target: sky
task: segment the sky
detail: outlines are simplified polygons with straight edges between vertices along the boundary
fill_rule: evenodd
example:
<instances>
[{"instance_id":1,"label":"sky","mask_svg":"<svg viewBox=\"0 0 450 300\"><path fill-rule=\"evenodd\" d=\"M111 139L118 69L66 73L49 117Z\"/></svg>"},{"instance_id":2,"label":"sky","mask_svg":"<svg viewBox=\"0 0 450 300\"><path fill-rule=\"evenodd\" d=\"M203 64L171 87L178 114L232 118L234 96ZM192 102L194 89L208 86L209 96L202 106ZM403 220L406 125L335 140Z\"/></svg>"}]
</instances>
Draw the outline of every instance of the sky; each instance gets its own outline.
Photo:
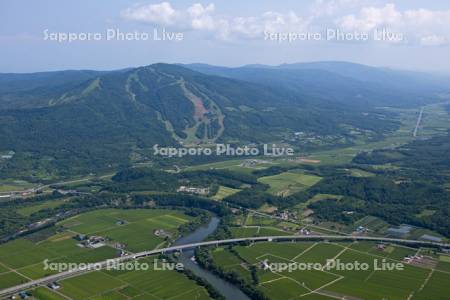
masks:
<instances>
[{"instance_id":1,"label":"sky","mask_svg":"<svg viewBox=\"0 0 450 300\"><path fill-rule=\"evenodd\" d=\"M107 70L146 65L158 62L175 63L203 63L226 66L237 66L249 64L275 64L320 61L346 61L376 66L413 70L436 71L450 73L450 0L401 0L397 1L373 0L219 0L202 1L174 0L161 1L107 0L38 0L34 1L14 0L0 0L0 73L13 72L33 72L72 69L86 69Z\"/></svg>"}]
</instances>

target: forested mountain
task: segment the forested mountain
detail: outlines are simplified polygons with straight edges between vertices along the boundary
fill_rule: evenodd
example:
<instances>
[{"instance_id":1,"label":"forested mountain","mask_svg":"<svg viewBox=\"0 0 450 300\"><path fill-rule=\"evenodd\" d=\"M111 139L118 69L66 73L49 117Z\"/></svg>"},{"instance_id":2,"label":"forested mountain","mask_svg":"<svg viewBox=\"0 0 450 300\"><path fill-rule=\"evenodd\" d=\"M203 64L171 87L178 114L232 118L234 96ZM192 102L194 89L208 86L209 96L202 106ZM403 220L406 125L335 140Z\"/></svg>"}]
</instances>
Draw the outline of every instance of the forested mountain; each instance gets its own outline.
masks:
<instances>
[{"instance_id":1,"label":"forested mountain","mask_svg":"<svg viewBox=\"0 0 450 300\"><path fill-rule=\"evenodd\" d=\"M30 73L0 73L0 93L7 93L30 90L38 88L46 88L68 84L79 84L85 81L96 77L107 72L85 70L69 70L65 71L46 72Z\"/></svg>"},{"instance_id":2,"label":"forested mountain","mask_svg":"<svg viewBox=\"0 0 450 300\"><path fill-rule=\"evenodd\" d=\"M178 65L156 64L144 67L105 72L89 71L68 71L25 74L0 74L0 151L15 151L14 158L1 165L3 177L8 172L15 173L32 169L59 170L60 175L86 172L127 164L135 149L150 149L155 144L166 145L189 145L219 142L231 142L240 144L284 141L296 132L307 132L318 135L345 135L356 129L379 136L396 128L397 124L375 107L381 103L393 102L403 98L401 93L380 91L378 84L367 84L329 71L289 69L285 66L261 71L261 67L246 67L238 69L207 67L216 71L205 71L205 66L196 65L204 74Z\"/></svg>"},{"instance_id":3,"label":"forested mountain","mask_svg":"<svg viewBox=\"0 0 450 300\"><path fill-rule=\"evenodd\" d=\"M405 106L418 105L438 101L441 94L449 94L450 77L417 72L403 71L372 67L346 62L315 62L313 63L285 64L278 66L251 65L235 68L218 67L204 64L196 64L186 65L186 67L207 74L223 76L287 89L305 97L313 97L329 99L354 106Z\"/></svg>"}]
</instances>

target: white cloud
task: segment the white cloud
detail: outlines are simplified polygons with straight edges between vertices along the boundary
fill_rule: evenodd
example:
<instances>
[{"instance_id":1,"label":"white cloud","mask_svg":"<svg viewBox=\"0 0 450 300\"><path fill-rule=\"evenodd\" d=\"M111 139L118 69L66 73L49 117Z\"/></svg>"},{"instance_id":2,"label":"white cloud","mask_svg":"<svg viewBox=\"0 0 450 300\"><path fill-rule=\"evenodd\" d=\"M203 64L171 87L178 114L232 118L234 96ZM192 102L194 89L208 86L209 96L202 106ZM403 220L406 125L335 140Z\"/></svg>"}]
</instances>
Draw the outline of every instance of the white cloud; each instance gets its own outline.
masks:
<instances>
[{"instance_id":1,"label":"white cloud","mask_svg":"<svg viewBox=\"0 0 450 300\"><path fill-rule=\"evenodd\" d=\"M298 16L293 12L283 13L268 11L259 16L239 17L224 17L216 14L215 7L213 3L206 5L196 3L185 9L174 9L170 3L166 2L156 4L136 6L123 10L121 15L125 20L149 23L159 25L201 31L210 34L214 34L218 39L229 40L235 38L244 38L248 39L257 38L263 36L264 31L283 31L292 30L297 31L304 30L308 22Z\"/></svg>"},{"instance_id":2,"label":"white cloud","mask_svg":"<svg viewBox=\"0 0 450 300\"><path fill-rule=\"evenodd\" d=\"M295 12L291 11L287 13L281 13L270 11L263 14L263 18L264 28L265 31L279 32L284 30L285 31L293 31L297 32L303 30L305 30L308 25L310 21L299 16Z\"/></svg>"},{"instance_id":3,"label":"white cloud","mask_svg":"<svg viewBox=\"0 0 450 300\"><path fill-rule=\"evenodd\" d=\"M445 44L450 40L450 10L444 11L422 9L399 11L392 2L381 7L370 6L361 8L358 14L349 14L336 19L336 24L346 30L355 30L367 32L376 28L384 27L394 31L403 33L405 36L409 37L408 42L417 43L426 46L433 46Z\"/></svg>"},{"instance_id":4,"label":"white cloud","mask_svg":"<svg viewBox=\"0 0 450 300\"><path fill-rule=\"evenodd\" d=\"M200 3L196 3L187 9L187 10L191 17L195 18L203 16L211 13L214 12L215 8L215 5L212 3L205 7L201 4Z\"/></svg>"},{"instance_id":5,"label":"white cloud","mask_svg":"<svg viewBox=\"0 0 450 300\"><path fill-rule=\"evenodd\" d=\"M342 12L350 9L354 9L362 7L368 4L368 0L315 0L311 6L310 10L313 15L317 17L320 16L332 16Z\"/></svg>"},{"instance_id":6,"label":"white cloud","mask_svg":"<svg viewBox=\"0 0 450 300\"><path fill-rule=\"evenodd\" d=\"M206 30L214 30L218 25L210 14L214 12L215 8L214 4L210 4L205 7L201 4L197 3L187 9L188 14L191 19L191 25L193 29Z\"/></svg>"},{"instance_id":7,"label":"white cloud","mask_svg":"<svg viewBox=\"0 0 450 300\"><path fill-rule=\"evenodd\" d=\"M365 7L361 9L358 17L353 14L347 15L339 19L338 18L338 23L343 29L348 30L353 30L368 31L380 26L387 25L392 25L400 21L402 15L396 9L394 4L386 4L385 6L380 8L374 7Z\"/></svg>"},{"instance_id":8,"label":"white cloud","mask_svg":"<svg viewBox=\"0 0 450 300\"><path fill-rule=\"evenodd\" d=\"M400 11L393 2L379 6L373 5L375 0L314 0L311 6L301 16L298 12L290 11L284 12L268 11L252 16L224 16L216 11L216 6L212 3L206 5L197 3L185 8L175 8L168 2L135 6L125 9L121 14L124 19L180 29L197 31L218 39L224 40L261 38L265 32L316 32L333 26L348 31L368 32L377 28L387 28L395 32L401 33L407 37L407 42L430 46L441 45L450 42L450 10L446 11L420 9Z\"/></svg>"},{"instance_id":9,"label":"white cloud","mask_svg":"<svg viewBox=\"0 0 450 300\"><path fill-rule=\"evenodd\" d=\"M122 17L128 20L132 20L136 21L152 23L164 25L173 25L176 21L179 16L179 12L174 9L169 2L161 2L163 3L155 4L145 5L128 8L121 13Z\"/></svg>"}]
</instances>

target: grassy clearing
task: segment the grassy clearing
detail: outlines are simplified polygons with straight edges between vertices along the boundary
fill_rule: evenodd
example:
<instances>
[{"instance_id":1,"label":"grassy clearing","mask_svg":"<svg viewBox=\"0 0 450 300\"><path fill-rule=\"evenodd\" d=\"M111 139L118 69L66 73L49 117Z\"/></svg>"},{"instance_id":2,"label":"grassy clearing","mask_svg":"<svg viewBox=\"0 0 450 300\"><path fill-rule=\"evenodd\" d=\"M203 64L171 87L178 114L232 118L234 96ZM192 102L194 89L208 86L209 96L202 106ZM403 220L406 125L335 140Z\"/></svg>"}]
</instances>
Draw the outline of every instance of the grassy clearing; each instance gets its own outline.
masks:
<instances>
[{"instance_id":1,"label":"grassy clearing","mask_svg":"<svg viewBox=\"0 0 450 300\"><path fill-rule=\"evenodd\" d=\"M240 189L234 189L229 187L221 186L220 185L218 192L211 198L219 201L240 191Z\"/></svg>"},{"instance_id":2,"label":"grassy clearing","mask_svg":"<svg viewBox=\"0 0 450 300\"><path fill-rule=\"evenodd\" d=\"M370 172L365 171L360 169L350 169L350 175L354 177L370 177L375 176L375 174Z\"/></svg>"},{"instance_id":3,"label":"grassy clearing","mask_svg":"<svg viewBox=\"0 0 450 300\"><path fill-rule=\"evenodd\" d=\"M26 181L20 180L6 179L4 180L0 180L0 192L20 191L26 190L31 188L35 185Z\"/></svg>"},{"instance_id":4,"label":"grassy clearing","mask_svg":"<svg viewBox=\"0 0 450 300\"><path fill-rule=\"evenodd\" d=\"M307 202L297 204L295 207L296 208L304 210L305 209L311 204L319 201L328 200L338 200L342 198L344 196L329 194L316 194L311 198L306 201Z\"/></svg>"},{"instance_id":5,"label":"grassy clearing","mask_svg":"<svg viewBox=\"0 0 450 300\"><path fill-rule=\"evenodd\" d=\"M315 184L321 180L321 177L299 173L289 172L285 172L277 175L262 177L258 179L259 182L270 185L268 192L274 195L287 196L294 193L305 189Z\"/></svg>"},{"instance_id":6,"label":"grassy clearing","mask_svg":"<svg viewBox=\"0 0 450 300\"><path fill-rule=\"evenodd\" d=\"M450 256L448 255L440 255L439 258L440 261L450 263Z\"/></svg>"},{"instance_id":7,"label":"grassy clearing","mask_svg":"<svg viewBox=\"0 0 450 300\"><path fill-rule=\"evenodd\" d=\"M67 199L62 199L47 201L39 204L28 206L23 207L17 210L17 211L20 215L27 216L25 217L32 215L32 214L41 210L55 208L69 201L68 197Z\"/></svg>"}]
</instances>

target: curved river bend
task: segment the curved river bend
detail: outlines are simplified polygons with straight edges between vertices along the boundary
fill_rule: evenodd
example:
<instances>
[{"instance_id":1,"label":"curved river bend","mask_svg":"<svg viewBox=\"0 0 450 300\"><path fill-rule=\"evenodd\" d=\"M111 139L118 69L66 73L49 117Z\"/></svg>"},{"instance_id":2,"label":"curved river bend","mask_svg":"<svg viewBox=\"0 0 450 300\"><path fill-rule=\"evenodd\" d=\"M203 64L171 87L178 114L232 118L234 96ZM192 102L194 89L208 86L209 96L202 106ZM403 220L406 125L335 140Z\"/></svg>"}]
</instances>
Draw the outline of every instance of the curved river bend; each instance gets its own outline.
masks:
<instances>
[{"instance_id":1,"label":"curved river bend","mask_svg":"<svg viewBox=\"0 0 450 300\"><path fill-rule=\"evenodd\" d=\"M249 300L251 299L239 289L221 278L202 268L192 261L190 257L194 256L194 250L185 250L179 257L179 261L183 264L185 268L191 271L197 276L202 278L212 285L217 290L227 299L234 300ZM174 245L179 245L199 242L203 241L212 233L213 233L219 224L220 219L213 216L208 224L199 228L187 236L182 237L175 241Z\"/></svg>"}]
</instances>

